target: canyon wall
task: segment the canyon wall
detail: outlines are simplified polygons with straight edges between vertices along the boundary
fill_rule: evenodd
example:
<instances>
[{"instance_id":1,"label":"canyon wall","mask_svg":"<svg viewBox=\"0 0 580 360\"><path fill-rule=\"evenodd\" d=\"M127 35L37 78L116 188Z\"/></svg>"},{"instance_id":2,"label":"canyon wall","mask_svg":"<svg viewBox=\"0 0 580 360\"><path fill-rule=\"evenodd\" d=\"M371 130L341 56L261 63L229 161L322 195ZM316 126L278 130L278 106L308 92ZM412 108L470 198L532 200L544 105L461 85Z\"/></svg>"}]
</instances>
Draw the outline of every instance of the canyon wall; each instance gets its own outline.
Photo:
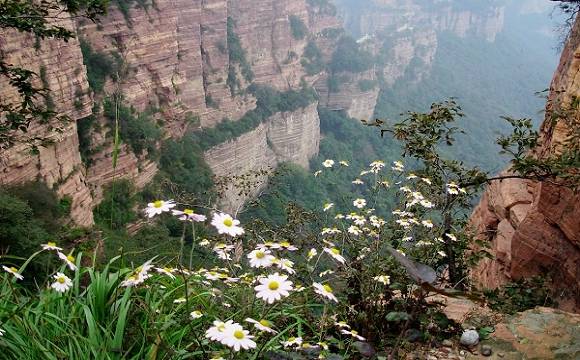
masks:
<instances>
[{"instance_id":1,"label":"canyon wall","mask_svg":"<svg viewBox=\"0 0 580 360\"><path fill-rule=\"evenodd\" d=\"M29 142L19 142L7 149L0 151L0 185L13 185L30 181L41 180L56 191L62 197L66 196L72 198L71 217L78 225L89 225L93 223L92 210L92 199L86 180L86 174L78 149L76 120L91 114L92 101L78 40L72 39L67 42L55 40L42 41L40 47L35 45L35 37L14 31L3 31L0 36L0 52L6 63L32 70L40 75L35 85L39 87L45 86L51 89L50 97L46 102L51 102L55 112L64 115L69 119L63 122L56 119L47 123L33 122L26 133L22 135L22 139L39 137L44 139L45 146L40 146L37 152L32 152ZM4 101L16 103L20 101L15 89L4 78L0 78L0 97ZM63 17L58 20L58 24L72 30L74 25L70 18Z\"/></svg>"},{"instance_id":2,"label":"canyon wall","mask_svg":"<svg viewBox=\"0 0 580 360\"><path fill-rule=\"evenodd\" d=\"M518 179L510 179L494 183L489 186L472 216L471 222L478 236L489 244L496 259L482 261L473 273L473 278L481 287L494 288L514 279L538 275L551 277L561 307L572 310L580 310L580 193L549 181L541 182ZM546 118L541 128L540 142L533 154L541 159L562 152L571 125L577 127L580 114L575 103L580 94L580 24L577 20L562 54L560 63L551 83ZM554 115L566 111L567 118L575 121L554 120Z\"/></svg>"},{"instance_id":3,"label":"canyon wall","mask_svg":"<svg viewBox=\"0 0 580 360\"><path fill-rule=\"evenodd\" d=\"M39 180L56 190L59 195L72 197L71 218L77 225L89 226L93 223L92 208L101 201L104 187L115 179L130 179L139 189L151 182L159 170L154 157L135 154L128 142L123 141L118 151L117 166L113 167L113 132L111 120L106 118L103 103L116 94L123 94L122 104L137 115L148 111L163 133L157 147L167 138L179 139L189 131L201 131L215 126L225 119L237 121L256 106L256 100L247 89L252 84L264 84L281 91L313 84L325 72L307 75L301 62L306 45L312 38L321 45L327 57L332 53L336 38L322 35L328 29L341 29L341 23L335 16L304 0L215 0L114 2L97 24L81 18L74 20L64 17L58 21L77 33L78 37L69 41L40 41L41 47L36 46L34 37L11 31L0 31L0 51L8 63L24 67L42 75L38 82L49 87L56 112L69 116L66 123L32 124L27 135L47 140L38 153L32 154L28 145L21 143L0 152L0 185L10 185ZM225 160L221 159L235 153L235 164L227 173L237 175L264 165L275 167L280 162L293 162L307 168L309 159L317 154L320 132L316 104L290 113L276 113L256 129L208 151L207 160L218 175L224 175ZM102 91L90 88L90 79L81 48L101 58L106 57L116 64L115 74L107 74ZM17 94L5 79L0 79L0 98L16 102ZM89 149L79 149L79 127L90 142ZM253 155L243 156L245 145ZM303 35L295 32L302 26Z\"/></svg>"},{"instance_id":4,"label":"canyon wall","mask_svg":"<svg viewBox=\"0 0 580 360\"><path fill-rule=\"evenodd\" d=\"M237 213L248 199L254 197L260 193L267 184L268 173L280 163L285 162L291 162L308 169L309 159L318 154L320 135L320 121L317 109L318 104L315 103L307 107L289 112L276 113L253 130L225 143L216 146L205 152L204 157L213 172L218 178L222 178L225 186L221 198L221 208L226 212Z\"/></svg>"}]
</instances>

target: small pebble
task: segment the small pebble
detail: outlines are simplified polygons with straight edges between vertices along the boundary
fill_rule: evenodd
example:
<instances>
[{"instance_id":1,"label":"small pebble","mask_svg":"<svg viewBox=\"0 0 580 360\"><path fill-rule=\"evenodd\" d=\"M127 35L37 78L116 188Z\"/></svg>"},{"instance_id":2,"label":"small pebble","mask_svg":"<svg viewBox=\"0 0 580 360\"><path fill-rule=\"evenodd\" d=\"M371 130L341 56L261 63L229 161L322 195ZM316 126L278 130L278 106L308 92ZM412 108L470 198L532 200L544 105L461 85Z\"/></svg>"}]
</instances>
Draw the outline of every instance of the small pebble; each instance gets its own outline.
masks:
<instances>
[{"instance_id":1,"label":"small pebble","mask_svg":"<svg viewBox=\"0 0 580 360\"><path fill-rule=\"evenodd\" d=\"M460 343L465 346L471 347L477 345L479 341L479 335L477 331L475 330L465 330L462 334L460 339Z\"/></svg>"},{"instance_id":2,"label":"small pebble","mask_svg":"<svg viewBox=\"0 0 580 360\"><path fill-rule=\"evenodd\" d=\"M481 350L481 354L486 357L491 356L492 352L492 348L488 345L482 345Z\"/></svg>"},{"instance_id":3,"label":"small pebble","mask_svg":"<svg viewBox=\"0 0 580 360\"><path fill-rule=\"evenodd\" d=\"M502 358L506 355L504 353L500 352L496 355L498 355L498 357Z\"/></svg>"},{"instance_id":4,"label":"small pebble","mask_svg":"<svg viewBox=\"0 0 580 360\"><path fill-rule=\"evenodd\" d=\"M445 347L451 347L453 346L453 342L447 339L445 339L444 341L443 339L442 345Z\"/></svg>"}]
</instances>

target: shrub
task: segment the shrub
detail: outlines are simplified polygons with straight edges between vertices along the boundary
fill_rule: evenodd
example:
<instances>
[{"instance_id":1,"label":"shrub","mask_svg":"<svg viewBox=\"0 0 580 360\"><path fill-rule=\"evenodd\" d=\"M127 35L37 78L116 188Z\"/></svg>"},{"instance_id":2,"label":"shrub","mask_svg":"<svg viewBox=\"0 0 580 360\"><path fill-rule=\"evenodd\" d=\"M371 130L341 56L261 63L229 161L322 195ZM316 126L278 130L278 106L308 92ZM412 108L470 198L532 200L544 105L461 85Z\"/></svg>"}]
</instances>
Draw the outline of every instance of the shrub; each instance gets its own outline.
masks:
<instances>
[{"instance_id":1,"label":"shrub","mask_svg":"<svg viewBox=\"0 0 580 360\"><path fill-rule=\"evenodd\" d=\"M146 150L149 156L155 155L157 141L161 140L162 131L154 122L150 117L155 110L151 110L141 113L137 113L134 108L128 107L122 103L122 96L118 101L117 110L115 107L115 100L110 98L106 98L103 103L104 115L109 121L111 126L114 130L116 117L118 113L119 127L119 133L121 138L130 145L133 151L137 155L141 155Z\"/></svg>"},{"instance_id":2,"label":"shrub","mask_svg":"<svg viewBox=\"0 0 580 360\"><path fill-rule=\"evenodd\" d=\"M300 40L304 39L307 35L308 33L308 29L305 24L301 18L295 15L290 15L289 18L292 35L296 40Z\"/></svg>"},{"instance_id":3,"label":"shrub","mask_svg":"<svg viewBox=\"0 0 580 360\"><path fill-rule=\"evenodd\" d=\"M103 192L103 199L99 205L94 209L94 214L95 222L102 226L111 229L122 229L128 224L136 219L137 215L134 210L136 204L135 189L132 183L128 180L117 180L105 186Z\"/></svg>"},{"instance_id":4,"label":"shrub","mask_svg":"<svg viewBox=\"0 0 580 360\"><path fill-rule=\"evenodd\" d=\"M305 70L308 76L314 75L319 73L324 70L325 66L323 59L322 53L314 41L310 40L305 49L301 63Z\"/></svg>"},{"instance_id":5,"label":"shrub","mask_svg":"<svg viewBox=\"0 0 580 360\"><path fill-rule=\"evenodd\" d=\"M119 63L109 56L99 52L94 51L88 42L81 38L80 41L80 46L83 56L83 62L87 69L87 75L89 84L92 90L96 93L101 93L107 79L108 78L116 79L116 75L119 70Z\"/></svg>"},{"instance_id":6,"label":"shrub","mask_svg":"<svg viewBox=\"0 0 580 360\"><path fill-rule=\"evenodd\" d=\"M353 38L344 35L338 42L337 47L332 56L330 67L333 72L346 72L359 73L370 69L373 63L373 57L369 52L362 50Z\"/></svg>"}]
</instances>

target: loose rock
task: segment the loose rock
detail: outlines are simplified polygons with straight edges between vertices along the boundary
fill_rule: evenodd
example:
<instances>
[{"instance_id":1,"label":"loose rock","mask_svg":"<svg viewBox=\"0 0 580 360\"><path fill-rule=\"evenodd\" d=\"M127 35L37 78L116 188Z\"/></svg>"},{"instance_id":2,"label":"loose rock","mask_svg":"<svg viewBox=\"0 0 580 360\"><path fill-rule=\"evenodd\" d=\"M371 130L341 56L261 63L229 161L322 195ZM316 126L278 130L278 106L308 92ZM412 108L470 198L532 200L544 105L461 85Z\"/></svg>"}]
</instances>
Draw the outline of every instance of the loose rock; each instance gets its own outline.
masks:
<instances>
[{"instance_id":1,"label":"loose rock","mask_svg":"<svg viewBox=\"0 0 580 360\"><path fill-rule=\"evenodd\" d=\"M481 353L482 355L488 357L486 356L491 356L492 352L492 350L491 346L487 345L482 345L481 349Z\"/></svg>"},{"instance_id":2,"label":"loose rock","mask_svg":"<svg viewBox=\"0 0 580 360\"><path fill-rule=\"evenodd\" d=\"M468 347L474 346L478 344L479 340L479 335L477 331L475 330L465 330L461 336L460 341L461 344Z\"/></svg>"}]
</instances>

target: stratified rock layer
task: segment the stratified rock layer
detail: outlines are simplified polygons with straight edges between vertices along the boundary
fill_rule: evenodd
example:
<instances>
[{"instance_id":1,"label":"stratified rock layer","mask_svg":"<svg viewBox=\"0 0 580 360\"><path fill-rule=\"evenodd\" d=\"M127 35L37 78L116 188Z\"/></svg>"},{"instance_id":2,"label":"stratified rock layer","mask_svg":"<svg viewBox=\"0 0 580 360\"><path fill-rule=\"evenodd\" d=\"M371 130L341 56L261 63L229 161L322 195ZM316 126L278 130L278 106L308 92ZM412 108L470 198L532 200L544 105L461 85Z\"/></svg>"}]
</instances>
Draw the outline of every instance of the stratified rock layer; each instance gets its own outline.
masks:
<instances>
[{"instance_id":1,"label":"stratified rock layer","mask_svg":"<svg viewBox=\"0 0 580 360\"><path fill-rule=\"evenodd\" d=\"M510 179L492 183L488 188L479 205L473 213L471 221L479 237L488 241L495 259L482 261L477 269L473 271L473 279L482 286L490 288L496 287L512 279L541 275L551 277L560 305L565 309L580 310L580 194L566 187L549 182L538 182L519 179ZM540 143L534 152L537 157L546 157L560 152L567 135L566 121L553 122L551 116L556 111L568 108L572 100L580 95L580 23L577 22L573 29L552 82L547 111L548 116L542 125ZM569 116L579 116L577 111Z\"/></svg>"},{"instance_id":2,"label":"stratified rock layer","mask_svg":"<svg viewBox=\"0 0 580 360\"><path fill-rule=\"evenodd\" d=\"M92 99L89 95L86 73L78 41L74 38L67 42L52 40L41 41L41 48L35 47L35 38L26 34L13 31L1 31L0 36L0 50L5 62L31 70L40 75L36 80L36 87L46 86L51 90L50 99L54 106L55 111L68 117L67 122L53 121L48 124L32 123L24 137L45 139L45 146L39 148L39 153L32 153L29 144L19 143L9 149L0 151L0 185L12 185L30 181L42 180L51 188L55 189L60 196L69 196L72 200L71 217L79 225L87 226L93 224L91 195L87 185L78 147L76 120L91 114ZM4 102L19 102L15 89L7 83L6 79L0 77L0 97ZM71 30L74 26L70 19L64 18L57 22Z\"/></svg>"},{"instance_id":3,"label":"stratified rock layer","mask_svg":"<svg viewBox=\"0 0 580 360\"><path fill-rule=\"evenodd\" d=\"M205 152L205 159L216 176L227 179L221 203L223 210L234 213L240 210L246 200L257 195L265 187L267 180L267 172L282 162L291 162L307 168L309 159L318 154L319 145L320 123L317 110L317 104L313 104L307 107L290 112L276 113L255 129L233 140L216 146ZM248 180L251 184L252 189L246 189L243 185Z\"/></svg>"}]
</instances>

